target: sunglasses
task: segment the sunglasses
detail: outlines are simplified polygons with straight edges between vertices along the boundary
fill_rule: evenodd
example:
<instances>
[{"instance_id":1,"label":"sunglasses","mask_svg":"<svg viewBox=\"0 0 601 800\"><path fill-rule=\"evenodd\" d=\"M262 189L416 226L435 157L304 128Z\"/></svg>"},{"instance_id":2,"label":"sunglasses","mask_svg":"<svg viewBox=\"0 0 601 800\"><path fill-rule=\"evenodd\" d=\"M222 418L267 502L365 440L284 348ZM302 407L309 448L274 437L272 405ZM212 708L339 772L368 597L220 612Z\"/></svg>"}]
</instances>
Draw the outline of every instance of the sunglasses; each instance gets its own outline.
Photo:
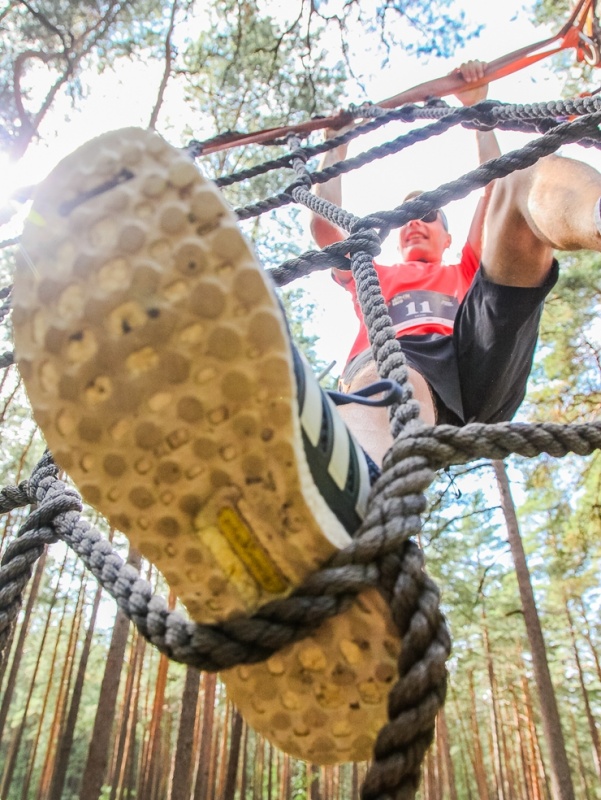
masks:
<instances>
[{"instance_id":1,"label":"sunglasses","mask_svg":"<svg viewBox=\"0 0 601 800\"><path fill-rule=\"evenodd\" d=\"M441 209L432 209L420 218L423 222L427 223L431 223L436 221L439 215L444 228L448 231L448 222L446 217L444 213Z\"/></svg>"}]
</instances>

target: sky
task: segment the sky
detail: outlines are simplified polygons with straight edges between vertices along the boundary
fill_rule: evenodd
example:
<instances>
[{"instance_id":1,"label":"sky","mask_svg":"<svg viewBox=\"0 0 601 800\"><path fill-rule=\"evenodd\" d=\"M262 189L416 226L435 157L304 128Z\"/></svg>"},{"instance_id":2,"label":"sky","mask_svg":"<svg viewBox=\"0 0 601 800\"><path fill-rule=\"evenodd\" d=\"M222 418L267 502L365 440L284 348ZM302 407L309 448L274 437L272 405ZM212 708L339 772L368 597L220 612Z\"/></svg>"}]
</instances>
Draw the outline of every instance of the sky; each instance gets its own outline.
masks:
<instances>
[{"instance_id":1,"label":"sky","mask_svg":"<svg viewBox=\"0 0 601 800\"><path fill-rule=\"evenodd\" d=\"M146 125L161 77L161 65L133 63L119 73L106 70L75 112L65 97L55 108L53 120L61 120L59 137L51 137L30 151L14 171L8 164L1 164L4 188L37 182L62 157L98 133L129 125ZM486 25L479 37L470 41L450 60L431 58L426 62L397 50L391 54L390 63L382 68L380 57L362 52L362 41L348 42L361 57L367 95L373 101L382 100L416 84L446 74L463 61L472 58L491 60L512 50L545 37L559 28L563 20L548 29L533 26L521 0L504 0L503 4L477 0L456 0L455 5L463 9L469 22ZM343 207L359 216L396 206L410 189L432 189L478 166L474 133L459 128L359 170L343 178ZM318 352L324 362L337 361L332 373L340 374L358 327L347 292L333 284L329 274L323 273L298 282L316 305L312 332L320 336ZM559 99L563 80L552 71L549 60L491 84L489 97L506 102L530 102ZM478 196L475 192L468 199L450 204L445 208L453 237L447 260L453 260L461 251ZM168 102L160 119L160 131L175 144L180 144L180 130L190 121L183 106ZM411 129L407 124L393 123L373 134L363 136L351 143L349 155L356 155L369 147L391 139ZM503 151L517 148L530 138L520 134L501 132L497 134ZM570 145L564 152L601 168L599 153ZM382 263L393 263L396 255L394 233L389 239L381 258ZM308 233L308 214L304 213L306 239L300 243L304 249L313 246ZM364 98L358 93L349 95L348 102L360 102ZM271 0L275 11L281 6L280 0Z\"/></svg>"}]
</instances>

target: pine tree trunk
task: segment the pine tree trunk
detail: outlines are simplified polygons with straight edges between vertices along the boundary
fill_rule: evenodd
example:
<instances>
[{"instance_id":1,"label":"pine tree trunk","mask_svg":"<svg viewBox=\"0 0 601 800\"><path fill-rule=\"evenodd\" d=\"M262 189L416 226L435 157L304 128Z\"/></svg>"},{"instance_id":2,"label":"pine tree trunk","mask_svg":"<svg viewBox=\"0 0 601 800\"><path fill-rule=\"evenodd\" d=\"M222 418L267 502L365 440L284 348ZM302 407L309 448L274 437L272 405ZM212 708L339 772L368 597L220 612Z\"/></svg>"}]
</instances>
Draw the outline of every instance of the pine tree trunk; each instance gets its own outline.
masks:
<instances>
[{"instance_id":1,"label":"pine tree trunk","mask_svg":"<svg viewBox=\"0 0 601 800\"><path fill-rule=\"evenodd\" d=\"M171 750L170 746L172 729L172 719L171 715L164 715L160 733L160 742L158 756L158 760L152 796L149 800L165 800L168 791L169 781L169 770L168 766L170 759L170 754ZM164 764L166 768L161 768Z\"/></svg>"},{"instance_id":2,"label":"pine tree trunk","mask_svg":"<svg viewBox=\"0 0 601 800\"><path fill-rule=\"evenodd\" d=\"M582 632L590 648L595 663L597 678L601 684L601 663L591 635L590 626L587 616L585 607L581 597L579 598L579 602L583 624Z\"/></svg>"},{"instance_id":3,"label":"pine tree trunk","mask_svg":"<svg viewBox=\"0 0 601 800\"><path fill-rule=\"evenodd\" d=\"M267 743L268 756L267 765L268 763L267 774L267 778L268 782L267 787L267 800L273 800L272 794L273 782L273 747L271 743Z\"/></svg>"},{"instance_id":4,"label":"pine tree trunk","mask_svg":"<svg viewBox=\"0 0 601 800\"><path fill-rule=\"evenodd\" d=\"M20 722L11 743L9 753L4 765L4 769L0 786L0 800L6 800L10 788L22 737L25 727L30 704L35 688L48 634L52 627L53 611L58 598L58 591L61 579L63 575L67 561L67 554L65 554L49 606L32 676L30 680L28 691ZM45 710L49 692L46 692L43 705L42 718ZM51 663L50 682L52 678L53 662ZM34 749L38 747L38 739L36 738ZM56 655L56 646L53 651Z\"/></svg>"},{"instance_id":5,"label":"pine tree trunk","mask_svg":"<svg viewBox=\"0 0 601 800\"><path fill-rule=\"evenodd\" d=\"M253 775L253 800L264 800L263 786L264 770L264 759L265 743L261 735L255 734L255 757Z\"/></svg>"},{"instance_id":6,"label":"pine tree trunk","mask_svg":"<svg viewBox=\"0 0 601 800\"><path fill-rule=\"evenodd\" d=\"M530 758L529 757L530 771L530 777L534 800L543 800L543 793L546 782L546 768L542 759L534 717L534 713L527 679L524 673L522 676L522 690L527 718Z\"/></svg>"},{"instance_id":7,"label":"pine tree trunk","mask_svg":"<svg viewBox=\"0 0 601 800\"><path fill-rule=\"evenodd\" d=\"M200 672L191 666L186 669L185 682L181 702L181 709L172 780L169 795L170 800L180 800L189 798L191 792L192 772L192 759L196 718L196 713L200 682Z\"/></svg>"},{"instance_id":8,"label":"pine tree trunk","mask_svg":"<svg viewBox=\"0 0 601 800\"><path fill-rule=\"evenodd\" d=\"M492 461L499 488L502 508L506 522L509 542L514 562L526 628L530 645L536 682L539 694L542 722L550 759L552 791L554 800L574 800L575 796L556 699L548 664L544 639L537 610L529 572L505 466L502 461Z\"/></svg>"},{"instance_id":9,"label":"pine tree trunk","mask_svg":"<svg viewBox=\"0 0 601 800\"><path fill-rule=\"evenodd\" d=\"M223 716L223 722L220 739L218 765L217 796L223 796L225 780L225 776L227 760L228 740L231 715L231 704L228 700L225 705Z\"/></svg>"},{"instance_id":10,"label":"pine tree trunk","mask_svg":"<svg viewBox=\"0 0 601 800\"><path fill-rule=\"evenodd\" d=\"M137 716L136 711L140 682L143 670L144 653L146 643L144 638L136 631L130 649L129 666L126 677L125 685L121 701L121 706L116 727L117 734L113 748L114 752L108 781L112 787L108 800L115 800L118 791L123 798L127 777L131 774L132 768L130 759L134 746Z\"/></svg>"},{"instance_id":11,"label":"pine tree trunk","mask_svg":"<svg viewBox=\"0 0 601 800\"><path fill-rule=\"evenodd\" d=\"M99 800L107 768L109 756L109 748L113 726L117 697L129 630L129 620L119 608L116 614L111 641L107 655L95 719L80 791L80 800ZM128 558L128 563L139 569L142 557L131 547Z\"/></svg>"},{"instance_id":12,"label":"pine tree trunk","mask_svg":"<svg viewBox=\"0 0 601 800\"><path fill-rule=\"evenodd\" d=\"M487 667L487 671L491 695L491 716L492 750L496 788L497 800L506 800L505 791L505 780L502 754L501 750L500 719L498 704L498 692L493 658L489 638L485 606L483 597L482 602L482 631Z\"/></svg>"},{"instance_id":13,"label":"pine tree trunk","mask_svg":"<svg viewBox=\"0 0 601 800\"><path fill-rule=\"evenodd\" d=\"M26 722L25 715L23 715L20 723L17 727L9 744L0 787L0 796L3 800L7 800L10 790L13 776L16 765L17 759Z\"/></svg>"},{"instance_id":14,"label":"pine tree trunk","mask_svg":"<svg viewBox=\"0 0 601 800\"><path fill-rule=\"evenodd\" d=\"M102 587L98 586L93 602L87 631L79 661L78 670L71 698L66 724L62 732L58 749L49 796L49 800L61 800L67 772L68 764L74 737L75 727L84 686L85 676L98 611L102 593Z\"/></svg>"},{"instance_id":15,"label":"pine tree trunk","mask_svg":"<svg viewBox=\"0 0 601 800\"><path fill-rule=\"evenodd\" d=\"M505 767L505 785L506 795L513 800L514 796L517 800L517 779L515 771L515 749L508 744L508 733L511 729L510 723L504 718L503 707L499 707L501 726L501 731L502 745ZM516 742L512 739L512 745Z\"/></svg>"},{"instance_id":16,"label":"pine tree trunk","mask_svg":"<svg viewBox=\"0 0 601 800\"><path fill-rule=\"evenodd\" d=\"M571 709L570 710L570 720L573 739L582 787L582 797L586 800L592 800L589 789L587 778L587 771L582 756L578 740L578 734L575 717Z\"/></svg>"},{"instance_id":17,"label":"pine tree trunk","mask_svg":"<svg viewBox=\"0 0 601 800\"><path fill-rule=\"evenodd\" d=\"M519 710L517 704L517 700L512 692L513 703L512 707L517 736L517 740L516 744L518 749L517 758L519 760L521 780L520 781L520 790L521 796L528 800L532 800L532 796L530 786L528 781L529 773L528 763L526 757L526 751L522 725L520 723L520 719Z\"/></svg>"},{"instance_id":18,"label":"pine tree trunk","mask_svg":"<svg viewBox=\"0 0 601 800\"><path fill-rule=\"evenodd\" d=\"M489 800L490 796L486 776L479 725L477 715L477 708L473 676L473 671L470 671L469 677L470 697L470 717L474 750L475 769L474 769L479 796L479 800Z\"/></svg>"},{"instance_id":19,"label":"pine tree trunk","mask_svg":"<svg viewBox=\"0 0 601 800\"><path fill-rule=\"evenodd\" d=\"M242 734L243 720L237 708L232 708L232 719L230 741L225 784L223 795L224 800L234 800L239 759Z\"/></svg>"},{"instance_id":20,"label":"pine tree trunk","mask_svg":"<svg viewBox=\"0 0 601 800\"><path fill-rule=\"evenodd\" d=\"M154 795L161 768L159 754L161 738L161 729L169 664L169 660L165 654L160 654L159 665L155 689L155 694L152 711L149 738L148 754L140 796L150 798ZM173 608L175 600L173 594L170 592L169 609Z\"/></svg>"},{"instance_id":21,"label":"pine tree trunk","mask_svg":"<svg viewBox=\"0 0 601 800\"><path fill-rule=\"evenodd\" d=\"M139 717L139 699L141 695L141 684L144 671L144 661L146 646L146 642L140 635L136 652L136 664L138 665L132 702L126 747L125 762L127 779L124 783L121 795L121 800L132 800L139 796L136 783L136 776L141 773L141 764L136 752L142 748L138 748L137 731L137 725Z\"/></svg>"},{"instance_id":22,"label":"pine tree trunk","mask_svg":"<svg viewBox=\"0 0 601 800\"><path fill-rule=\"evenodd\" d=\"M138 750L137 730L139 715L139 699L141 695L141 686L145 663L146 640L139 633L136 638L133 660L135 661L134 678L131 701L126 728L122 772L119 780L121 784L119 800L135 800L139 795L137 783L137 777L142 775L142 770Z\"/></svg>"},{"instance_id":23,"label":"pine tree trunk","mask_svg":"<svg viewBox=\"0 0 601 800\"><path fill-rule=\"evenodd\" d=\"M307 767L307 794L308 800L320 800L320 790L319 771L319 767L313 764L309 764Z\"/></svg>"},{"instance_id":24,"label":"pine tree trunk","mask_svg":"<svg viewBox=\"0 0 601 800\"><path fill-rule=\"evenodd\" d=\"M351 800L359 800L359 787L358 764L353 762L352 769L352 783Z\"/></svg>"},{"instance_id":25,"label":"pine tree trunk","mask_svg":"<svg viewBox=\"0 0 601 800\"><path fill-rule=\"evenodd\" d=\"M79 593L75 613L70 628L66 653L63 663L63 669L60 678L58 695L54 703L54 710L40 783L38 790L38 798L46 800L50 791L54 762L66 716L67 702L74 666L74 657L82 616L83 604L85 596L85 579L82 575ZM68 596L65 600L65 611L71 603ZM57 654L60 639L60 635L57 639ZM61 619L60 629L64 621Z\"/></svg>"},{"instance_id":26,"label":"pine tree trunk","mask_svg":"<svg viewBox=\"0 0 601 800\"><path fill-rule=\"evenodd\" d=\"M41 580L45 568L47 553L46 549L38 560L35 572L31 583L27 602L18 637L15 644L12 657L11 667L8 675L6 687L2 695L2 702L0 706L0 741L1 743L9 707L11 703L17 678L21 665L21 661L24 651L24 647L34 606L37 599ZM3 665L8 663L8 646L7 648Z\"/></svg>"},{"instance_id":27,"label":"pine tree trunk","mask_svg":"<svg viewBox=\"0 0 601 800\"><path fill-rule=\"evenodd\" d=\"M212 742L214 731L214 713L217 675L210 673L205 673L203 691L203 712L201 730L201 736L199 756L199 764L196 781L194 800L210 800L209 784L211 771Z\"/></svg>"},{"instance_id":28,"label":"pine tree trunk","mask_svg":"<svg viewBox=\"0 0 601 800\"><path fill-rule=\"evenodd\" d=\"M30 787L34 769L37 754L45 724L46 711L50 698L50 687L53 681L53 665L50 671L50 678L43 699L41 708L38 715L38 724L28 756L27 770L24 778L21 793L22 800L31 800ZM67 562L68 554L66 553L61 569L61 578ZM47 625L51 625L52 615L52 606L49 613L47 621ZM60 584L60 576L57 585L57 589ZM53 599L53 604L56 597L56 595ZM41 646L40 653L43 648Z\"/></svg>"},{"instance_id":29,"label":"pine tree trunk","mask_svg":"<svg viewBox=\"0 0 601 800\"><path fill-rule=\"evenodd\" d=\"M567 599L564 595L564 602L570 635L571 642L579 680L582 695L585 707L585 711L591 739L594 765L598 780L601 785L601 744L594 716L591 707L590 698L582 668L580 657L576 641L572 617L569 608Z\"/></svg>"},{"instance_id":30,"label":"pine tree trunk","mask_svg":"<svg viewBox=\"0 0 601 800\"><path fill-rule=\"evenodd\" d=\"M279 800L290 800L291 788L291 771L290 756L287 754L283 754L282 771L281 776Z\"/></svg>"},{"instance_id":31,"label":"pine tree trunk","mask_svg":"<svg viewBox=\"0 0 601 800\"><path fill-rule=\"evenodd\" d=\"M457 699L453 686L450 686L450 695L453 712L453 716L457 722L460 748L459 749L459 756L461 760L462 771L464 783L464 798L461 800L473 800L471 780L471 776L476 774L476 762L474 748L470 748L469 737L466 727L465 713L459 711Z\"/></svg>"},{"instance_id":32,"label":"pine tree trunk","mask_svg":"<svg viewBox=\"0 0 601 800\"><path fill-rule=\"evenodd\" d=\"M227 759L227 765L223 795L223 800L233 800L236 793L236 779L238 772L238 763L240 759L240 746L242 739L242 717L237 708L232 708L232 717L229 752Z\"/></svg>"},{"instance_id":33,"label":"pine tree trunk","mask_svg":"<svg viewBox=\"0 0 601 800\"><path fill-rule=\"evenodd\" d=\"M244 722L244 736L242 748L243 750L243 759L240 780L240 800L246 800L246 796L248 781L247 777L248 765L249 728L249 726ZM286 797L280 800L287 800Z\"/></svg>"},{"instance_id":34,"label":"pine tree trunk","mask_svg":"<svg viewBox=\"0 0 601 800\"><path fill-rule=\"evenodd\" d=\"M454 766L451 755L448 726L444 706L439 712L437 719L437 723L439 731L438 745L441 753L443 755L444 761L450 800L458 800Z\"/></svg>"}]
</instances>

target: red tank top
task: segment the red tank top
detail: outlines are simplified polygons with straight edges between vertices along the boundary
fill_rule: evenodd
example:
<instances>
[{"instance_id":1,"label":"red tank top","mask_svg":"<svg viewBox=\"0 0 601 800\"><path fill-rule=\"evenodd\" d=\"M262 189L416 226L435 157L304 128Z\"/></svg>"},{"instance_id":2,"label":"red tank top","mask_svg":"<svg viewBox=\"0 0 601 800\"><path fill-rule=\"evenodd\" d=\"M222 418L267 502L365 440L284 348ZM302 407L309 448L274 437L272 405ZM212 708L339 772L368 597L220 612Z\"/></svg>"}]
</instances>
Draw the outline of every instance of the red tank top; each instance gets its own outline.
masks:
<instances>
[{"instance_id":1,"label":"red tank top","mask_svg":"<svg viewBox=\"0 0 601 800\"><path fill-rule=\"evenodd\" d=\"M468 290L479 266L479 261L471 245L467 242L463 249L460 264L450 265L417 261L385 266L379 265L374 262L381 288L397 337L409 334L414 335L433 333L452 334L454 320L458 307ZM360 322L359 331L348 357L348 361L369 347L369 339L357 297L355 282L351 272L334 269L332 273L334 280L351 293L355 310Z\"/></svg>"}]
</instances>

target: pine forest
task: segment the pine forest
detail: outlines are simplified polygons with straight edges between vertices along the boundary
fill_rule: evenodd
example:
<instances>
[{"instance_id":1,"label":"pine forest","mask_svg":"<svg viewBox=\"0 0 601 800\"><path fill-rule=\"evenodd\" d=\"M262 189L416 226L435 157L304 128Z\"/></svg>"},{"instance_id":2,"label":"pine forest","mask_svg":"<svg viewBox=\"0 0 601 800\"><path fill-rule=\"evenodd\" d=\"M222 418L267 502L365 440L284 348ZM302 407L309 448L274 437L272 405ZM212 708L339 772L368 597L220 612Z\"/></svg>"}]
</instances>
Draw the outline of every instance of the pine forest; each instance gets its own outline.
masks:
<instances>
[{"instance_id":1,"label":"pine forest","mask_svg":"<svg viewBox=\"0 0 601 800\"><path fill-rule=\"evenodd\" d=\"M431 487L419 543L425 552L428 571L440 587L453 641L446 706L437 718L435 740L426 757L418 797L424 800L601 800L601 454L591 456L481 461L441 471ZM143 638L72 552L60 543L49 546L36 562L0 667L0 800L359 800L368 764L363 762L320 767L287 756L251 729L227 697L219 677L171 662ZM401 48L418 62L430 56L461 59L460 46L479 34L456 3L445 0L291 2L283 15L279 3L266 0L227 0L209 7L194 0L7 0L0 8L0 149L15 163L58 136L81 105L92 102L96 77L135 64L152 66L154 100L143 110L145 123L179 144L231 130L254 130L299 121L343 107L361 81L356 32L385 59L387 50ZM535 364L521 418L528 421L579 422L595 420L601 412L600 255L562 253L560 279L546 304ZM45 450L16 367L0 372L1 486L15 486L27 479ZM269 268L311 246L299 213L290 208L246 228ZM313 309L300 283L282 292L294 336L319 373L326 367L310 322ZM27 194L13 197L1 209L0 286L9 286ZM89 506L84 514L174 608L179 603L162 576ZM226 150L206 157L202 168L216 176L247 168L281 152L277 146ZM274 173L224 190L234 207L279 190ZM566 72L565 89L593 87L595 77L586 65L568 65L559 58L553 69ZM0 517L0 553L14 540L30 509L23 507ZM528 12L541 23L564 18L567 2L539 0ZM2 324L3 350L12 350L10 324Z\"/></svg>"}]
</instances>

